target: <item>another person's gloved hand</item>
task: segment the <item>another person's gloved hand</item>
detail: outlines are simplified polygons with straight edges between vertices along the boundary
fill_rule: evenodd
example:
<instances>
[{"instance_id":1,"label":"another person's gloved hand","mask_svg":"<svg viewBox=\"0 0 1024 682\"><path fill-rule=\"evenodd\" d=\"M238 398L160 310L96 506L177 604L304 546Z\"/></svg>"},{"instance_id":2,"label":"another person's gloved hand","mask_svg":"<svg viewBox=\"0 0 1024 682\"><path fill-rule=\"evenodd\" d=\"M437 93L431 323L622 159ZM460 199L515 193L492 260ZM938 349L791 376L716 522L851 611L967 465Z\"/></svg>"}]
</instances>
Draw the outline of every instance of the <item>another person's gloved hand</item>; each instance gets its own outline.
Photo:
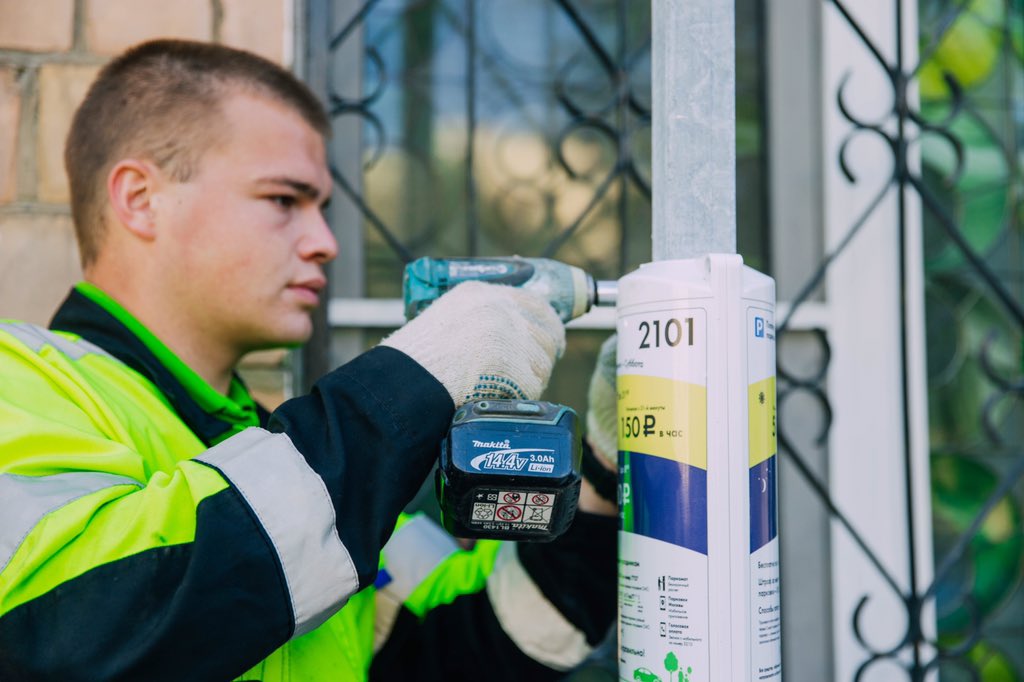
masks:
<instances>
[{"instance_id":1,"label":"another person's gloved hand","mask_svg":"<svg viewBox=\"0 0 1024 682\"><path fill-rule=\"evenodd\" d=\"M419 363L447 389L457 408L467 401L483 398L538 399L546 386L556 358L563 353L565 346L565 327L550 304L536 295L513 287L471 281L460 284L441 297L422 313L384 340L382 344L403 352Z\"/></svg>"},{"instance_id":2,"label":"another person's gloved hand","mask_svg":"<svg viewBox=\"0 0 1024 682\"><path fill-rule=\"evenodd\" d=\"M591 378L588 391L587 437L595 453L613 468L617 468L617 424L616 361L617 335L613 334L601 346Z\"/></svg>"},{"instance_id":3,"label":"another person's gloved hand","mask_svg":"<svg viewBox=\"0 0 1024 682\"><path fill-rule=\"evenodd\" d=\"M579 510L611 517L617 513L615 496L618 449L617 444L617 415L616 368L617 337L614 333L601 346L590 381L588 392L587 432L584 447L593 453L589 472L585 454L584 466L585 476L580 495ZM601 643L577 666L562 678L563 682L613 682L619 679L616 642L618 629L613 621Z\"/></svg>"},{"instance_id":4,"label":"another person's gloved hand","mask_svg":"<svg viewBox=\"0 0 1024 682\"><path fill-rule=\"evenodd\" d=\"M617 421L616 364L617 336L613 334L601 346L590 381L588 392L587 431L585 436L583 469L584 483L581 489L579 510L612 516L617 511L616 498L618 457L617 436ZM588 449L593 455L588 455Z\"/></svg>"}]
</instances>

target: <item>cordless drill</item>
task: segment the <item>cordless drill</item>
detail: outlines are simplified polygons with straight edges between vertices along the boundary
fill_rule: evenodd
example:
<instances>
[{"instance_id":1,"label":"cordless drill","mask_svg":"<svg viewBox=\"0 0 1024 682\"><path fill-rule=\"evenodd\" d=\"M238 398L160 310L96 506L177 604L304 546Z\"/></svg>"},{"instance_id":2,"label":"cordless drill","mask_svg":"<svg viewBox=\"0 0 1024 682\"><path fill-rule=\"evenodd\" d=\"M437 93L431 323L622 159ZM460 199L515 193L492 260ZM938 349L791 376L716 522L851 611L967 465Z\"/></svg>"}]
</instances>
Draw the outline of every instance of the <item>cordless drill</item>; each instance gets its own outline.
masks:
<instances>
[{"instance_id":1,"label":"cordless drill","mask_svg":"<svg viewBox=\"0 0 1024 682\"><path fill-rule=\"evenodd\" d=\"M550 259L513 257L436 259L425 257L414 261L405 267L403 282L403 293L406 318L410 320L443 294L461 282L474 280L519 287L529 290L548 300L564 322L583 315L593 306L615 306L618 282L596 280L580 268Z\"/></svg>"},{"instance_id":2,"label":"cordless drill","mask_svg":"<svg viewBox=\"0 0 1024 682\"><path fill-rule=\"evenodd\" d=\"M522 541L550 541L567 530L575 514L580 489L582 448L577 415L570 407L541 401L486 399L467 402L457 411L442 446L435 483L443 524L450 533L462 537L506 539ZM472 280L521 287L546 298L564 323L583 314L595 305L616 305L617 282L597 281L582 269L549 259L508 257L504 258L420 258L405 267L403 290L406 316L409 320L458 283Z\"/></svg>"}]
</instances>

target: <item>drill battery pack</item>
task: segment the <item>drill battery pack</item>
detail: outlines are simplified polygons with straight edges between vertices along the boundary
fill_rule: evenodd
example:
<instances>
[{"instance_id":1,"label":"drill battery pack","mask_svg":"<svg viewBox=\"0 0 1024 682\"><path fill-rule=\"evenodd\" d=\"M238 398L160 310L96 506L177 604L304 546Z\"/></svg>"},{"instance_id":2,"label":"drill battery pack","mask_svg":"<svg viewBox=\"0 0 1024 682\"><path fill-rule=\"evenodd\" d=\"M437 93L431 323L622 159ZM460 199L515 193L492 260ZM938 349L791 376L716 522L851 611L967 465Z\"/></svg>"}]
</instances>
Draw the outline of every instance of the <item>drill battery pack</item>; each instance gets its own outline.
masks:
<instances>
[{"instance_id":1,"label":"drill battery pack","mask_svg":"<svg viewBox=\"0 0 1024 682\"><path fill-rule=\"evenodd\" d=\"M551 541L566 531L575 517L581 482L581 439L576 412L567 406L539 401L488 399L466 403L455 413L450 431L442 444L435 484L444 527L456 537L505 539L523 541Z\"/></svg>"}]
</instances>

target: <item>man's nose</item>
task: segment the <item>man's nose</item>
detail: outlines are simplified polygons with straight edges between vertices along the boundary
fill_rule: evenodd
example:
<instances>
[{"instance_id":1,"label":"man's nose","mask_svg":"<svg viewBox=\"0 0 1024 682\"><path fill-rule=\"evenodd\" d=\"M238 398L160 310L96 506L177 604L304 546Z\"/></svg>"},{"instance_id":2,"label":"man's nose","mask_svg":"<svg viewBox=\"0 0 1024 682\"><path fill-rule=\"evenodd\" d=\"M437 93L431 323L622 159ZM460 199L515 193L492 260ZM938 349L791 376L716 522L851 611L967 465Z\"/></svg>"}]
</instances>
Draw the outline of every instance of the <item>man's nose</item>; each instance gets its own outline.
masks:
<instances>
[{"instance_id":1,"label":"man's nose","mask_svg":"<svg viewBox=\"0 0 1024 682\"><path fill-rule=\"evenodd\" d=\"M321 264L329 262L338 255L338 244L321 210L317 207L313 207L307 224L306 233L300 243L300 255L307 260L313 260Z\"/></svg>"}]
</instances>

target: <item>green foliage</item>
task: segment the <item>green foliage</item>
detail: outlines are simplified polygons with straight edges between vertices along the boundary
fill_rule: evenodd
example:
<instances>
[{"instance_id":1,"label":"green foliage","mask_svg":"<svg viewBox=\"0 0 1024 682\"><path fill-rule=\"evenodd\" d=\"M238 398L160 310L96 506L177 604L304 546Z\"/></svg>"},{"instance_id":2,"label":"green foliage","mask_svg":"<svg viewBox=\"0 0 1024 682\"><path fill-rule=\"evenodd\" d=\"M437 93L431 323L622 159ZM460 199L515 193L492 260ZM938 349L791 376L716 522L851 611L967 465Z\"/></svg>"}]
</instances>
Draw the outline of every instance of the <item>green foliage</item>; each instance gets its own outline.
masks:
<instances>
[{"instance_id":1,"label":"green foliage","mask_svg":"<svg viewBox=\"0 0 1024 682\"><path fill-rule=\"evenodd\" d=\"M947 75L954 78L963 89L971 89L982 83L991 76L999 59L1002 44L1004 17L1002 0L972 0L962 6L955 20L940 38L934 50L919 71L921 97L926 100L941 100L948 96L948 86L943 78Z\"/></svg>"}]
</instances>

